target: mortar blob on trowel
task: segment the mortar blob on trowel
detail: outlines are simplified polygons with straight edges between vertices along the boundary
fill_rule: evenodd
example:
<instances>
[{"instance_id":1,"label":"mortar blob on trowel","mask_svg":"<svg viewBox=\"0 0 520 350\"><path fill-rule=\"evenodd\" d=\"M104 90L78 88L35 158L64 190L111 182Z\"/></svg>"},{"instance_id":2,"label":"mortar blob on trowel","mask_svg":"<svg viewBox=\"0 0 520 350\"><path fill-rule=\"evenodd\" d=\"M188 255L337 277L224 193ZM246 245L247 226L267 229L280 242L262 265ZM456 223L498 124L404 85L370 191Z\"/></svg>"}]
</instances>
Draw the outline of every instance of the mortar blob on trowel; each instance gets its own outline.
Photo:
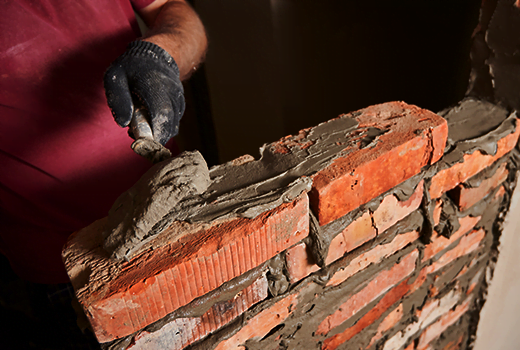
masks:
<instances>
[{"instance_id":1,"label":"mortar blob on trowel","mask_svg":"<svg viewBox=\"0 0 520 350\"><path fill-rule=\"evenodd\" d=\"M130 124L130 133L132 133L135 140L131 146L134 152L155 164L170 158L172 157L171 151L155 140L149 123L147 117L146 118L147 112L142 106L136 106Z\"/></svg>"}]
</instances>

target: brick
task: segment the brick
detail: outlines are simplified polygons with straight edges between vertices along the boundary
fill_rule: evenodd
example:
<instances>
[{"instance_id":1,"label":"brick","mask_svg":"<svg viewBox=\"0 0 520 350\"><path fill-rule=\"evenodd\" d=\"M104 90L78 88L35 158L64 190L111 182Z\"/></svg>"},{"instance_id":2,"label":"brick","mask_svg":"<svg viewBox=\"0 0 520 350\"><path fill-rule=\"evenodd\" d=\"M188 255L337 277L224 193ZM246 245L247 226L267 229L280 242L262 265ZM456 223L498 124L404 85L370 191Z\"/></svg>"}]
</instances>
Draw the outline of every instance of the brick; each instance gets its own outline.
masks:
<instances>
[{"instance_id":1,"label":"brick","mask_svg":"<svg viewBox=\"0 0 520 350\"><path fill-rule=\"evenodd\" d=\"M423 185L424 181L420 181L415 191L407 201L400 201L394 196L390 195L385 197L378 208L373 215L375 225L379 234L382 233L402 219L410 214L417 209L418 209L421 203L423 195Z\"/></svg>"},{"instance_id":2,"label":"brick","mask_svg":"<svg viewBox=\"0 0 520 350\"><path fill-rule=\"evenodd\" d=\"M428 327L424 330L419 338L417 349L420 350L424 350L428 347L430 342L435 339L443 333L448 327L456 322L462 315L468 311L472 298L470 297L464 301L464 303L456 307L455 310L451 310L443 316L436 322Z\"/></svg>"},{"instance_id":3,"label":"brick","mask_svg":"<svg viewBox=\"0 0 520 350\"><path fill-rule=\"evenodd\" d=\"M231 300L217 303L200 317L184 318L177 318L166 324L158 330L152 333L145 331L140 332L134 337L128 350L160 350L164 349L179 350L215 331L233 320L250 308L254 304L263 300L268 296L268 282L264 274L249 286L237 294Z\"/></svg>"},{"instance_id":4,"label":"brick","mask_svg":"<svg viewBox=\"0 0 520 350\"><path fill-rule=\"evenodd\" d=\"M381 317L382 314L402 298L409 292L410 286L408 283L408 278L397 286L388 291L373 309L372 309L353 325L344 331L324 340L322 350L334 350L342 344L350 339ZM391 321L387 321L386 327L392 327L400 319L396 319Z\"/></svg>"},{"instance_id":5,"label":"brick","mask_svg":"<svg viewBox=\"0 0 520 350\"><path fill-rule=\"evenodd\" d=\"M423 193L423 180L417 186L415 191L407 201L400 201L393 195L389 195L384 198L374 213L367 211L360 217L355 220L331 241L325 262L327 265L335 261L364 243L376 237L377 233L381 233L410 214L420 206ZM303 242L287 250L286 259L291 282L293 283L320 269L308 254L307 246ZM375 254L368 253L365 257L370 259L377 258ZM382 248L381 254L385 254L392 247ZM356 272L369 265L372 261L367 264L354 272ZM396 244L405 243L397 239ZM345 271L350 271L353 269L348 269ZM392 253L396 251L392 249Z\"/></svg>"},{"instance_id":6,"label":"brick","mask_svg":"<svg viewBox=\"0 0 520 350\"><path fill-rule=\"evenodd\" d=\"M69 241L65 256L65 262L79 300L87 314L99 342L106 342L129 335L154 322L182 306L218 287L224 283L258 266L275 255L305 238L308 234L308 200L304 193L292 202L285 203L252 219L238 218L223 220L210 224L188 224L180 221L172 224L164 233L181 231L180 238L152 251L146 252L129 262L110 260L102 249L103 220L75 234ZM90 272L86 279L82 275L83 271ZM81 280L88 280L83 286Z\"/></svg>"},{"instance_id":7,"label":"brick","mask_svg":"<svg viewBox=\"0 0 520 350\"><path fill-rule=\"evenodd\" d=\"M459 219L460 227L449 239L434 232L431 238L431 242L425 246L423 257L423 261L430 259L456 241L461 237L472 229L480 221L481 217L475 217L467 216Z\"/></svg>"},{"instance_id":8,"label":"brick","mask_svg":"<svg viewBox=\"0 0 520 350\"><path fill-rule=\"evenodd\" d=\"M448 192L449 196L453 199L458 206L459 210L463 211L474 205L492 192L497 187L507 179L508 175L507 164L503 163L497 170L493 176L481 182L480 186L473 188L466 188L461 184L457 185L454 189Z\"/></svg>"},{"instance_id":9,"label":"brick","mask_svg":"<svg viewBox=\"0 0 520 350\"><path fill-rule=\"evenodd\" d=\"M450 342L441 350L457 350L461 348L462 342L464 338L464 334L462 334L458 339Z\"/></svg>"},{"instance_id":10,"label":"brick","mask_svg":"<svg viewBox=\"0 0 520 350\"><path fill-rule=\"evenodd\" d=\"M354 221L331 241L325 262L327 265L340 258L346 253L358 247L364 243L376 237L377 233L376 229L372 224L372 215L367 211L359 218Z\"/></svg>"},{"instance_id":11,"label":"brick","mask_svg":"<svg viewBox=\"0 0 520 350\"><path fill-rule=\"evenodd\" d=\"M401 304L387 315L379 325L376 334L372 338L367 348L369 348L376 342L383 337L384 333L392 328L399 323L403 315L403 304Z\"/></svg>"},{"instance_id":12,"label":"brick","mask_svg":"<svg viewBox=\"0 0 520 350\"><path fill-rule=\"evenodd\" d=\"M428 267L428 273L432 273L439 270L450 263L454 261L458 258L462 256L466 255L477 249L485 235L485 231L482 229L478 230L475 230L466 236L463 236L457 246L443 254L438 260Z\"/></svg>"},{"instance_id":13,"label":"brick","mask_svg":"<svg viewBox=\"0 0 520 350\"><path fill-rule=\"evenodd\" d=\"M329 264L343 256L345 253L349 252L383 232L407 216L418 208L421 204L423 192L423 180L417 186L415 191L407 201L400 201L393 195L386 195L374 213L367 211L359 218L353 222L331 241L325 264Z\"/></svg>"},{"instance_id":14,"label":"brick","mask_svg":"<svg viewBox=\"0 0 520 350\"><path fill-rule=\"evenodd\" d=\"M470 178L491 165L497 160L512 150L517 143L520 132L520 128L517 128L514 132L503 138L497 142L497 153L493 156L483 154L478 150L471 154L465 154L463 158L465 160L461 163L458 163L447 169L442 170L433 176L430 187L430 194L431 198L438 198L444 193L454 188L458 185L464 182Z\"/></svg>"},{"instance_id":15,"label":"brick","mask_svg":"<svg viewBox=\"0 0 520 350\"><path fill-rule=\"evenodd\" d=\"M299 294L294 293L280 300L268 308L264 310L249 320L247 324L240 329L235 335L219 343L214 350L246 349L243 345L248 339L263 337L269 333L269 331L282 322L292 313L298 301L296 296Z\"/></svg>"},{"instance_id":16,"label":"brick","mask_svg":"<svg viewBox=\"0 0 520 350\"><path fill-rule=\"evenodd\" d=\"M438 318L447 313L457 304L462 294L454 290L452 290L440 299L431 299L425 304L421 310L417 310L416 321L410 324L403 330L395 334L384 343L383 350L390 350L401 349L416 333L434 323Z\"/></svg>"},{"instance_id":17,"label":"brick","mask_svg":"<svg viewBox=\"0 0 520 350\"><path fill-rule=\"evenodd\" d=\"M341 217L420 172L422 167L436 162L443 154L447 136L447 124L445 120L432 112L398 102L393 102L369 107L355 113L359 126L355 132L360 132L365 128L377 128L386 132L380 135L373 147L362 147L362 139L350 143L349 148L350 152L345 156L336 158L330 165L313 175L313 187L309 194L312 208L317 215L320 225L324 225Z\"/></svg>"},{"instance_id":18,"label":"brick","mask_svg":"<svg viewBox=\"0 0 520 350\"><path fill-rule=\"evenodd\" d=\"M501 186L495 195L494 200L499 200L499 199L501 200L506 193L506 191L504 187L505 186Z\"/></svg>"},{"instance_id":19,"label":"brick","mask_svg":"<svg viewBox=\"0 0 520 350\"><path fill-rule=\"evenodd\" d=\"M289 282L294 283L302 279L310 274L319 270L319 266L312 260L312 256L308 251L307 245L303 242L302 242L290 248L286 252L286 262L287 268L289 275Z\"/></svg>"},{"instance_id":20,"label":"brick","mask_svg":"<svg viewBox=\"0 0 520 350\"><path fill-rule=\"evenodd\" d=\"M405 350L414 350L415 344L414 343L410 344L409 346L407 346Z\"/></svg>"},{"instance_id":21,"label":"brick","mask_svg":"<svg viewBox=\"0 0 520 350\"><path fill-rule=\"evenodd\" d=\"M433 212L433 216L434 224L435 226L439 224L442 211L443 203L441 199L436 200L436 204Z\"/></svg>"},{"instance_id":22,"label":"brick","mask_svg":"<svg viewBox=\"0 0 520 350\"><path fill-rule=\"evenodd\" d=\"M350 277L374 263L378 263L389 256L400 250L412 242L416 241L419 237L419 233L416 231L412 231L407 233L398 235L389 243L379 245L355 258L344 268L337 271L328 282L326 286L338 285L346 280Z\"/></svg>"},{"instance_id":23,"label":"brick","mask_svg":"<svg viewBox=\"0 0 520 350\"><path fill-rule=\"evenodd\" d=\"M483 269L481 270L475 274L475 275L471 280L469 284L468 289L466 293L468 295L473 292L473 291L476 287L477 286L482 275L484 270Z\"/></svg>"},{"instance_id":24,"label":"brick","mask_svg":"<svg viewBox=\"0 0 520 350\"><path fill-rule=\"evenodd\" d=\"M325 335L331 330L347 320L367 305L385 293L413 272L415 268L415 263L418 256L418 251L414 250L402 259L400 263L394 265L391 269L382 271L378 274L360 291L351 297L345 302L339 306L338 310L324 319L318 327L316 333L321 335Z\"/></svg>"}]
</instances>

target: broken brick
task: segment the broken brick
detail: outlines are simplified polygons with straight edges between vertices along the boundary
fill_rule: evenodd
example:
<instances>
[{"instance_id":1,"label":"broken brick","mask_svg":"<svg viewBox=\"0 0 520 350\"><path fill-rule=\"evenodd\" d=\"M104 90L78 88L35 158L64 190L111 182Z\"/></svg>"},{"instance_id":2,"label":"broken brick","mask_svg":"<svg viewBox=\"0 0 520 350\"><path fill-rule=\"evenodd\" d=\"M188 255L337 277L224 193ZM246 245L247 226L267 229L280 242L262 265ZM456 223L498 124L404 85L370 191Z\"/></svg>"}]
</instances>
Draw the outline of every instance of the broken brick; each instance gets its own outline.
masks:
<instances>
[{"instance_id":1,"label":"broken brick","mask_svg":"<svg viewBox=\"0 0 520 350\"><path fill-rule=\"evenodd\" d=\"M431 198L438 198L444 193L454 188L458 185L464 182L481 171L512 150L517 143L520 132L520 128L517 128L514 133L512 133L501 139L497 143L497 151L495 155L485 155L479 150L477 150L471 154L465 154L463 158L465 160L461 163L458 163L449 168L442 170L432 177L430 188L430 194Z\"/></svg>"},{"instance_id":2,"label":"broken brick","mask_svg":"<svg viewBox=\"0 0 520 350\"><path fill-rule=\"evenodd\" d=\"M307 245L303 241L287 250L285 255L287 268L289 275L289 282L294 283L314 272L319 270L319 266L312 260L312 255L308 251Z\"/></svg>"},{"instance_id":3,"label":"broken brick","mask_svg":"<svg viewBox=\"0 0 520 350\"><path fill-rule=\"evenodd\" d=\"M497 187L507 179L508 175L507 164L504 162L497 170L493 176L481 182L480 186L473 188L467 188L461 184L457 185L454 189L448 192L449 196L453 199L458 206L460 211L464 211L481 200L493 191Z\"/></svg>"},{"instance_id":4,"label":"broken brick","mask_svg":"<svg viewBox=\"0 0 520 350\"><path fill-rule=\"evenodd\" d=\"M312 208L322 226L339 218L387 191L395 186L420 172L423 166L435 163L443 154L447 136L447 124L445 120L432 112L399 102L394 102L373 106L357 112L356 120L360 123L358 128L376 128L385 132L378 136L378 142L372 147L361 148L344 156L336 158L333 163L313 176L313 186L309 195ZM359 147L358 144L350 147Z\"/></svg>"},{"instance_id":5,"label":"broken brick","mask_svg":"<svg viewBox=\"0 0 520 350\"><path fill-rule=\"evenodd\" d=\"M376 334L372 338L367 348L369 348L376 342L383 337L383 334L395 326L401 319L403 315L403 304L401 304L388 314L379 325Z\"/></svg>"},{"instance_id":6,"label":"broken brick","mask_svg":"<svg viewBox=\"0 0 520 350\"><path fill-rule=\"evenodd\" d=\"M321 335L325 335L332 329L343 323L367 305L385 293L413 272L415 268L415 263L418 256L418 251L414 250L402 259L401 262L395 264L391 269L380 272L360 291L351 297L345 302L339 306L338 310L324 319L318 327L316 333Z\"/></svg>"}]
</instances>

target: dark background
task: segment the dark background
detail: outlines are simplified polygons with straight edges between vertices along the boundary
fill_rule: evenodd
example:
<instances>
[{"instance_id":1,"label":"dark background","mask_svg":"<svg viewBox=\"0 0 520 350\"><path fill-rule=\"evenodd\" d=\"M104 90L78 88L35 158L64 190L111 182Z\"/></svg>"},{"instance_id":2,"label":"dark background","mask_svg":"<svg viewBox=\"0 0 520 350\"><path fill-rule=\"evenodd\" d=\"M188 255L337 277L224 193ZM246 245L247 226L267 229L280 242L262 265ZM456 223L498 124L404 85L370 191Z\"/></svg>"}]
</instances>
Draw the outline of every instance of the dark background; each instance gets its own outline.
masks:
<instances>
[{"instance_id":1,"label":"dark background","mask_svg":"<svg viewBox=\"0 0 520 350\"><path fill-rule=\"evenodd\" d=\"M187 149L199 148L211 165L230 160L247 153L257 157L260 146L342 114L379 103L400 100L437 112L459 101L465 94L470 69L469 56L471 36L478 22L480 1L474 0L356 1L334 0L194 0L194 6L206 27L210 42L206 63L187 85L191 108L181 124L181 146ZM199 136L195 137L194 127L199 129Z\"/></svg>"}]
</instances>

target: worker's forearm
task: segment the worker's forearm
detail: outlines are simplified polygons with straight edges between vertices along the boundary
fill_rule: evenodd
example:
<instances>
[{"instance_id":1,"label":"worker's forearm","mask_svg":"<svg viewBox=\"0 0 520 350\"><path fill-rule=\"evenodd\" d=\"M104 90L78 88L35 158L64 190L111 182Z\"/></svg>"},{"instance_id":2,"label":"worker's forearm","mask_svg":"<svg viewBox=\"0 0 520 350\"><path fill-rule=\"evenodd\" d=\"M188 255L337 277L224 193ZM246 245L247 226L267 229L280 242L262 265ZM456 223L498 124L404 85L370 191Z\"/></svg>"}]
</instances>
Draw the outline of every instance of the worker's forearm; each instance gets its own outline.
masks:
<instances>
[{"instance_id":1,"label":"worker's forearm","mask_svg":"<svg viewBox=\"0 0 520 350\"><path fill-rule=\"evenodd\" d=\"M144 35L143 40L151 42L165 49L175 60L179 68L181 81L187 79L195 70L202 61L203 61L207 46L207 39L203 25L195 11L186 2L182 1L170 0L162 6L150 27L149 31Z\"/></svg>"}]
</instances>

